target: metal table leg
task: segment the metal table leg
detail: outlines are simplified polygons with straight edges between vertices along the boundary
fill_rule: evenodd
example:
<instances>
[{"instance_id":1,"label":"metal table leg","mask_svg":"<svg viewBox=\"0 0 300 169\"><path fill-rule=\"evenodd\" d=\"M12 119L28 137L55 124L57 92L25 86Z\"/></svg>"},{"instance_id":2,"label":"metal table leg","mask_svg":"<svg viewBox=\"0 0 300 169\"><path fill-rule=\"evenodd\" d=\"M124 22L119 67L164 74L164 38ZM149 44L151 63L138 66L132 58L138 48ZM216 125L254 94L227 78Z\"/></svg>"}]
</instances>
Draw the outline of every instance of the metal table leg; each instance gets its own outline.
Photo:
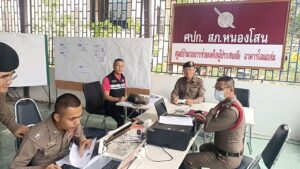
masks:
<instances>
[{"instance_id":1,"label":"metal table leg","mask_svg":"<svg viewBox=\"0 0 300 169\"><path fill-rule=\"evenodd\" d=\"M252 141L251 143L252 135L252 125L249 125L249 131L247 143L250 155L252 154Z\"/></svg>"}]
</instances>

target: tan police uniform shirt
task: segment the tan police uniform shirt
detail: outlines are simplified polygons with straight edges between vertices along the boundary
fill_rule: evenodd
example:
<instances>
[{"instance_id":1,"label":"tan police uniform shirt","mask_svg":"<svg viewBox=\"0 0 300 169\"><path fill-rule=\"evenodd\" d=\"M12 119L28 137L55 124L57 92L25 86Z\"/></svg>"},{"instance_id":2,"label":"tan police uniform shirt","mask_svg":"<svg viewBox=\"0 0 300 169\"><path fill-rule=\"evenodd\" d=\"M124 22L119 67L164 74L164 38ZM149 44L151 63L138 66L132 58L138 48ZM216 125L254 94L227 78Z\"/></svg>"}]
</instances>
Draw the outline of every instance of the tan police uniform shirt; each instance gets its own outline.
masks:
<instances>
[{"instance_id":1,"label":"tan police uniform shirt","mask_svg":"<svg viewBox=\"0 0 300 169\"><path fill-rule=\"evenodd\" d=\"M223 102L219 104L224 108L223 112L218 111L218 107L212 108L209 112L207 116L207 121L205 125L205 131L210 132L215 132L214 139L214 143L216 147L224 151L232 153L238 153L242 151L243 151L243 142L245 131L245 114L243 117L240 124L234 129L230 129L237 121L239 116L239 112L236 107L232 106L231 107L231 102L235 102L239 104L242 109L243 107L239 101L235 97L231 99L223 101Z\"/></svg>"},{"instance_id":2,"label":"tan police uniform shirt","mask_svg":"<svg viewBox=\"0 0 300 169\"><path fill-rule=\"evenodd\" d=\"M18 152L15 157L10 166L11 169L20 169L24 168L29 169L38 169L43 168L53 163L67 155L69 152L69 145L73 137L74 138L78 138L81 143L85 138L81 125L73 132L64 132L57 129L51 115L48 119L38 124L32 128L23 140ZM30 167L25 167L30 163Z\"/></svg>"},{"instance_id":3,"label":"tan police uniform shirt","mask_svg":"<svg viewBox=\"0 0 300 169\"><path fill-rule=\"evenodd\" d=\"M185 77L183 77L179 78L176 83L174 88L171 94L171 99L172 103L177 103L175 102L179 99L193 99L193 103L195 104L203 102L205 100L204 96L205 92L203 81L201 78L194 76L190 82L189 83Z\"/></svg>"},{"instance_id":4,"label":"tan police uniform shirt","mask_svg":"<svg viewBox=\"0 0 300 169\"><path fill-rule=\"evenodd\" d=\"M14 113L11 112L8 107L6 103L5 102L6 93L0 93L0 119L1 123L2 123L7 126L7 127L13 134L16 131L19 126L16 122L15 120L15 116Z\"/></svg>"}]
</instances>

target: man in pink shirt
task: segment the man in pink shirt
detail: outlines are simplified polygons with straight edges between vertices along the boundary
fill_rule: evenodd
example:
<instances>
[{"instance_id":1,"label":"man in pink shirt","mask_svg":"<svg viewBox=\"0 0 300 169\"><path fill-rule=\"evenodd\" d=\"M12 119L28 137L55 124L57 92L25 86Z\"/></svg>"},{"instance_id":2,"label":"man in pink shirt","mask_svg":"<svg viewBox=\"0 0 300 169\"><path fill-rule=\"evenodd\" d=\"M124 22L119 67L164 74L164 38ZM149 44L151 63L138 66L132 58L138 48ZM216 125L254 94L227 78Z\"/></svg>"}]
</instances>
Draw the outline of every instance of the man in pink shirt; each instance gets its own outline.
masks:
<instances>
[{"instance_id":1,"label":"man in pink shirt","mask_svg":"<svg viewBox=\"0 0 300 169\"><path fill-rule=\"evenodd\" d=\"M103 78L103 82L102 83L104 95L106 111L107 115L111 116L117 123L117 127L123 126L124 122L124 108L119 106L116 106L116 103L122 101L126 101L127 99L126 90L127 86L125 76L123 75L124 69L124 60L120 58L119 58L114 61L113 66L113 71L109 74ZM135 115L134 115L130 117L137 116Z\"/></svg>"}]
</instances>

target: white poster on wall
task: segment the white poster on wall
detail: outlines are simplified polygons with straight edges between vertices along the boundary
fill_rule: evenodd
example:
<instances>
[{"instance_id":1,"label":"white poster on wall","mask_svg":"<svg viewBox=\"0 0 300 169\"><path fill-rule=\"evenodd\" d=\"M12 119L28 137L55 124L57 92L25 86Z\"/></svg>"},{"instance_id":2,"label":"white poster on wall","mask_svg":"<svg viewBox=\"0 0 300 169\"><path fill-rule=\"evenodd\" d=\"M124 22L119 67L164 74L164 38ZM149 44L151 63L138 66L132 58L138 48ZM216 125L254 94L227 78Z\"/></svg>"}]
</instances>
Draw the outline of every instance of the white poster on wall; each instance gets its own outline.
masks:
<instances>
[{"instance_id":1,"label":"white poster on wall","mask_svg":"<svg viewBox=\"0 0 300 169\"><path fill-rule=\"evenodd\" d=\"M28 34L14 33L5 33L1 32L0 35L0 42L4 43L8 45L14 49L17 53L19 57L19 66L16 70L17 78L13 80L13 83L9 86L12 87L35 86L40 86L47 85L47 63L45 35Z\"/></svg>"},{"instance_id":2,"label":"white poster on wall","mask_svg":"<svg viewBox=\"0 0 300 169\"><path fill-rule=\"evenodd\" d=\"M150 89L151 53L152 55L152 39L142 38L132 39L134 38L99 38L59 37L55 37L54 42L55 75L56 80L79 82L85 83L94 81L98 81L102 82L103 77L113 71L113 61L118 58L124 59L125 63L125 67L124 74L127 80L128 87L135 88Z\"/></svg>"}]
</instances>

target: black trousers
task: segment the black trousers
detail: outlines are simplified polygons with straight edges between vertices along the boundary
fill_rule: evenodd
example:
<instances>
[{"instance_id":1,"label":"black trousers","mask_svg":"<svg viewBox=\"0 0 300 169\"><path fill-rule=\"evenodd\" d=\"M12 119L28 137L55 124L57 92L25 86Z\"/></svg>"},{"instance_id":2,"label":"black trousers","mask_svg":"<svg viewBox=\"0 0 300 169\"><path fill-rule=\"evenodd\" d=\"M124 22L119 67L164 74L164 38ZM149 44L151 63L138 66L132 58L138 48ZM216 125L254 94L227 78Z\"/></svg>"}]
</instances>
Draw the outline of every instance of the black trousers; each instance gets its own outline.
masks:
<instances>
[{"instance_id":1,"label":"black trousers","mask_svg":"<svg viewBox=\"0 0 300 169\"><path fill-rule=\"evenodd\" d=\"M119 127L123 125L124 123L124 118L125 118L124 116L125 112L124 107L120 106L116 106L116 103L107 103L106 106L106 113L107 115L112 117L117 123L117 127ZM127 116L131 118L133 118L139 115L139 113L130 108L127 108Z\"/></svg>"}]
</instances>

